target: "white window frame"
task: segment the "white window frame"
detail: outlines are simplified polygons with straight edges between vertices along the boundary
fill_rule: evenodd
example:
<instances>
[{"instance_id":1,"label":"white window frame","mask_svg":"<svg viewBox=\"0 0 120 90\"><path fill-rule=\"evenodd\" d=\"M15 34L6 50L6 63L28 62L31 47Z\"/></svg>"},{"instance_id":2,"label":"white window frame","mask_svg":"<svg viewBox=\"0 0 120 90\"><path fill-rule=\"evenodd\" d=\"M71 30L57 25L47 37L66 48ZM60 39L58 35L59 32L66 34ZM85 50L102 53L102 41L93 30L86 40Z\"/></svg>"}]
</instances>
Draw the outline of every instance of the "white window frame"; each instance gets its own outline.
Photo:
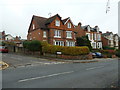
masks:
<instances>
[{"instance_id":1,"label":"white window frame","mask_svg":"<svg viewBox=\"0 0 120 90\"><path fill-rule=\"evenodd\" d=\"M57 38L61 38L61 30L55 30L54 33L54 37Z\"/></svg>"},{"instance_id":2,"label":"white window frame","mask_svg":"<svg viewBox=\"0 0 120 90\"><path fill-rule=\"evenodd\" d=\"M93 48L96 49L96 42L93 42L91 43ZM93 46L93 44L94 44L94 45Z\"/></svg>"},{"instance_id":3,"label":"white window frame","mask_svg":"<svg viewBox=\"0 0 120 90\"><path fill-rule=\"evenodd\" d=\"M46 31L43 31L43 37L46 38L47 36L47 35Z\"/></svg>"},{"instance_id":4,"label":"white window frame","mask_svg":"<svg viewBox=\"0 0 120 90\"><path fill-rule=\"evenodd\" d=\"M60 26L60 21L58 20L55 21L55 26Z\"/></svg>"},{"instance_id":5,"label":"white window frame","mask_svg":"<svg viewBox=\"0 0 120 90\"><path fill-rule=\"evenodd\" d=\"M95 28L97 29L97 33L99 33L99 27Z\"/></svg>"},{"instance_id":6,"label":"white window frame","mask_svg":"<svg viewBox=\"0 0 120 90\"><path fill-rule=\"evenodd\" d=\"M69 23L71 22L67 23L67 27L70 28L71 28L71 23Z\"/></svg>"},{"instance_id":7,"label":"white window frame","mask_svg":"<svg viewBox=\"0 0 120 90\"><path fill-rule=\"evenodd\" d=\"M101 40L101 34L97 34L97 40Z\"/></svg>"},{"instance_id":8,"label":"white window frame","mask_svg":"<svg viewBox=\"0 0 120 90\"><path fill-rule=\"evenodd\" d=\"M66 38L72 38L72 31L66 31Z\"/></svg>"},{"instance_id":9,"label":"white window frame","mask_svg":"<svg viewBox=\"0 0 120 90\"><path fill-rule=\"evenodd\" d=\"M32 40L32 38L29 39Z\"/></svg>"},{"instance_id":10,"label":"white window frame","mask_svg":"<svg viewBox=\"0 0 120 90\"><path fill-rule=\"evenodd\" d=\"M75 46L75 42L73 41L66 41L66 46L70 46L71 47Z\"/></svg>"},{"instance_id":11,"label":"white window frame","mask_svg":"<svg viewBox=\"0 0 120 90\"><path fill-rule=\"evenodd\" d=\"M102 48L102 43L100 42L97 43L97 47L98 49Z\"/></svg>"},{"instance_id":12,"label":"white window frame","mask_svg":"<svg viewBox=\"0 0 120 90\"><path fill-rule=\"evenodd\" d=\"M88 32L90 32L90 28L91 29L89 25L87 28Z\"/></svg>"},{"instance_id":13,"label":"white window frame","mask_svg":"<svg viewBox=\"0 0 120 90\"><path fill-rule=\"evenodd\" d=\"M64 41L54 41L54 45L63 46L64 46Z\"/></svg>"},{"instance_id":14,"label":"white window frame","mask_svg":"<svg viewBox=\"0 0 120 90\"><path fill-rule=\"evenodd\" d=\"M33 27L34 30L35 28L35 24L34 23L32 27Z\"/></svg>"}]
</instances>

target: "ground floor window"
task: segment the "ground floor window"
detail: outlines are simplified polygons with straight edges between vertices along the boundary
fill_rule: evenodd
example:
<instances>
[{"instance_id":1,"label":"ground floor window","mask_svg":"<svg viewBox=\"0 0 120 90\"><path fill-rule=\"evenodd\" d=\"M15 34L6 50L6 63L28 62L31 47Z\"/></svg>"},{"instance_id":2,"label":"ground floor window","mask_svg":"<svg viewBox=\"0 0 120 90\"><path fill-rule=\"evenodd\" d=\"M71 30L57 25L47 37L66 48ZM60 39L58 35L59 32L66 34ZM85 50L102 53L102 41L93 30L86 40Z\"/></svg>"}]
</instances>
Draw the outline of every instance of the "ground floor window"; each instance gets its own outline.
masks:
<instances>
[{"instance_id":1,"label":"ground floor window","mask_svg":"<svg viewBox=\"0 0 120 90\"><path fill-rule=\"evenodd\" d=\"M71 41L67 41L66 44L66 46L75 46L75 42Z\"/></svg>"},{"instance_id":2,"label":"ground floor window","mask_svg":"<svg viewBox=\"0 0 120 90\"><path fill-rule=\"evenodd\" d=\"M55 40L54 45L64 46L64 42L62 41L56 41Z\"/></svg>"},{"instance_id":3,"label":"ground floor window","mask_svg":"<svg viewBox=\"0 0 120 90\"><path fill-rule=\"evenodd\" d=\"M100 42L97 43L97 48L100 49L102 48L102 43Z\"/></svg>"},{"instance_id":4,"label":"ground floor window","mask_svg":"<svg viewBox=\"0 0 120 90\"><path fill-rule=\"evenodd\" d=\"M93 48L96 49L96 42L92 42L94 43L91 43Z\"/></svg>"}]
</instances>

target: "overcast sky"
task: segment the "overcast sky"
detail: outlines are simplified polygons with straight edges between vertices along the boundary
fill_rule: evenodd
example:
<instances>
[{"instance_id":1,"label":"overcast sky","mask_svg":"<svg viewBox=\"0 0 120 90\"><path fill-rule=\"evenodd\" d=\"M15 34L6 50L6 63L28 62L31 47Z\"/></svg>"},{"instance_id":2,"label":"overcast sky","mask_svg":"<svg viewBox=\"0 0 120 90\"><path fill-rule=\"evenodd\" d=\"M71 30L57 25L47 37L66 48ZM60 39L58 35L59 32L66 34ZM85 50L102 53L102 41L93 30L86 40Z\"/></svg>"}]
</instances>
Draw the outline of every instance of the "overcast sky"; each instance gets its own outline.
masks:
<instances>
[{"instance_id":1,"label":"overcast sky","mask_svg":"<svg viewBox=\"0 0 120 90\"><path fill-rule=\"evenodd\" d=\"M52 14L52 16L58 13L62 18L63 19L69 17L71 18L72 22L76 25L79 23L77 22L81 22L83 26L85 25L89 25L92 27L98 25L100 29L103 33L107 31L111 31L114 33L118 33L118 1L120 0L110 0L110 10L106 15L106 5L108 0L1 0L0 5L0 25L0 29L1 31L5 30L6 34L11 34L12 36L16 36L16 35L20 36L25 39L27 36L28 29L33 15L36 15L49 18L48 12Z\"/></svg>"}]
</instances>

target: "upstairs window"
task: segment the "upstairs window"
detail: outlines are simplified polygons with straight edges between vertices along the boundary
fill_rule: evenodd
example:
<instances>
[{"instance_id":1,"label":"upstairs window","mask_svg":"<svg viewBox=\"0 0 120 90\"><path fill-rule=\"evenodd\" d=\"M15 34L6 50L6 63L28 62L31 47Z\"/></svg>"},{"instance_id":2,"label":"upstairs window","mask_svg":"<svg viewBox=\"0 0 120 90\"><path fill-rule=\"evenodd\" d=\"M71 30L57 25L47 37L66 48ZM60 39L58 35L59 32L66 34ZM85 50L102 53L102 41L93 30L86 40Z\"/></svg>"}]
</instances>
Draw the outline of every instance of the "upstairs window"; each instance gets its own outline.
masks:
<instances>
[{"instance_id":1,"label":"upstairs window","mask_svg":"<svg viewBox=\"0 0 120 90\"><path fill-rule=\"evenodd\" d=\"M35 25L33 23L33 29L35 29Z\"/></svg>"},{"instance_id":2,"label":"upstairs window","mask_svg":"<svg viewBox=\"0 0 120 90\"><path fill-rule=\"evenodd\" d=\"M46 32L47 31L43 31L43 37L47 37Z\"/></svg>"},{"instance_id":3,"label":"upstairs window","mask_svg":"<svg viewBox=\"0 0 120 90\"><path fill-rule=\"evenodd\" d=\"M98 36L98 40L101 40L101 34L96 35Z\"/></svg>"},{"instance_id":4,"label":"upstairs window","mask_svg":"<svg viewBox=\"0 0 120 90\"><path fill-rule=\"evenodd\" d=\"M87 27L88 32L90 32L90 26Z\"/></svg>"},{"instance_id":5,"label":"upstairs window","mask_svg":"<svg viewBox=\"0 0 120 90\"><path fill-rule=\"evenodd\" d=\"M61 31L59 30L55 30L54 33L54 37L61 38Z\"/></svg>"},{"instance_id":6,"label":"upstairs window","mask_svg":"<svg viewBox=\"0 0 120 90\"><path fill-rule=\"evenodd\" d=\"M68 23L67 26L69 28L71 28L71 23Z\"/></svg>"},{"instance_id":7,"label":"upstairs window","mask_svg":"<svg viewBox=\"0 0 120 90\"><path fill-rule=\"evenodd\" d=\"M60 21L58 20L55 21L55 26L60 26Z\"/></svg>"},{"instance_id":8,"label":"upstairs window","mask_svg":"<svg viewBox=\"0 0 120 90\"><path fill-rule=\"evenodd\" d=\"M72 31L66 31L66 35L67 37L65 38L72 38Z\"/></svg>"}]
</instances>

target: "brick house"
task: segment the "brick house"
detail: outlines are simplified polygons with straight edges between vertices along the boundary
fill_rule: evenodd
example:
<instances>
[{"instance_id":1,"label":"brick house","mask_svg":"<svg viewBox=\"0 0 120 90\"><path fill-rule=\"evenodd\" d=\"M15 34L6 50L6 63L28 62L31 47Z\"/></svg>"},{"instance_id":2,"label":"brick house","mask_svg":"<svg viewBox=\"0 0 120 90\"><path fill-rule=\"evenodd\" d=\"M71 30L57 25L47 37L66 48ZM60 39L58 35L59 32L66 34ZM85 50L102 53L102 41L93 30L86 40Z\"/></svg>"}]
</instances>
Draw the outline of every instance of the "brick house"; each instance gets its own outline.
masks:
<instances>
[{"instance_id":1,"label":"brick house","mask_svg":"<svg viewBox=\"0 0 120 90\"><path fill-rule=\"evenodd\" d=\"M4 35L5 37L5 31L1 31L3 32L0 32L0 41L4 41L5 39Z\"/></svg>"},{"instance_id":2,"label":"brick house","mask_svg":"<svg viewBox=\"0 0 120 90\"><path fill-rule=\"evenodd\" d=\"M28 31L27 40L33 40L46 41L50 44L53 45L68 46L75 46L75 40L76 42L75 33L74 26L69 16L68 18L62 20L62 17L61 19L60 15L57 14L53 16L48 18L37 16L33 15Z\"/></svg>"},{"instance_id":3,"label":"brick house","mask_svg":"<svg viewBox=\"0 0 120 90\"><path fill-rule=\"evenodd\" d=\"M81 22L80 24L79 22L77 26L75 26L75 31L77 32L76 37L81 37L87 35L88 35L89 40L91 41L91 45L93 48L94 49L102 49L102 36L101 38L102 33L103 32L99 31L99 27L97 26L93 27L95 28L90 27L90 25L82 26Z\"/></svg>"},{"instance_id":4,"label":"brick house","mask_svg":"<svg viewBox=\"0 0 120 90\"><path fill-rule=\"evenodd\" d=\"M102 34L102 38L103 46L115 47L117 50L119 46L119 38L118 34L114 34L111 32L107 31L107 32Z\"/></svg>"}]
</instances>

